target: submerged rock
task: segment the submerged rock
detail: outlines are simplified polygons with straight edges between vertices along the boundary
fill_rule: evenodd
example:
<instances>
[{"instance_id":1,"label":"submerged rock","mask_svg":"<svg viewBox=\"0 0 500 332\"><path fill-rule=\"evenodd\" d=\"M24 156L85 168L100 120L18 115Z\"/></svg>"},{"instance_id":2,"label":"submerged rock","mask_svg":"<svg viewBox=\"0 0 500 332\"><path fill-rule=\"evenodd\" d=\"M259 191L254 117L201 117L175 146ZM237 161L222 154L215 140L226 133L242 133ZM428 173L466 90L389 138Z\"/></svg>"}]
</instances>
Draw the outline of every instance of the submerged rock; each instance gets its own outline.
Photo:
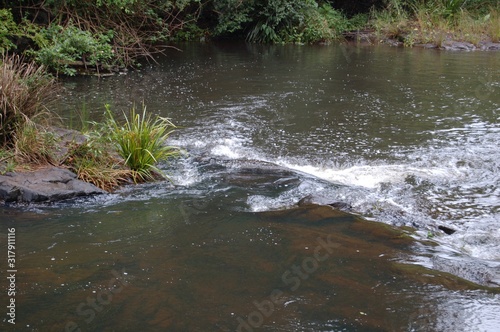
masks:
<instances>
[{"instance_id":1,"label":"submerged rock","mask_svg":"<svg viewBox=\"0 0 500 332\"><path fill-rule=\"evenodd\" d=\"M66 169L54 167L50 167L30 172L10 173L0 176L0 200L7 202L39 202L56 201L68 199L76 197L93 195L106 193L106 192L89 183L77 179L77 175Z\"/></svg>"},{"instance_id":2,"label":"submerged rock","mask_svg":"<svg viewBox=\"0 0 500 332\"><path fill-rule=\"evenodd\" d=\"M323 196L317 195L308 195L300 200L298 203L299 206L314 205L326 205L342 211L352 211L352 206L346 202L334 201L333 200Z\"/></svg>"},{"instance_id":3,"label":"submerged rock","mask_svg":"<svg viewBox=\"0 0 500 332\"><path fill-rule=\"evenodd\" d=\"M450 235L454 234L456 231L455 229L445 226L441 225L440 224L437 228L443 231L445 234Z\"/></svg>"},{"instance_id":4,"label":"submerged rock","mask_svg":"<svg viewBox=\"0 0 500 332\"><path fill-rule=\"evenodd\" d=\"M449 273L462 278L484 286L495 287L500 286L500 262L486 261L463 257L453 257L445 255L436 255L432 257L433 268L436 270Z\"/></svg>"}]
</instances>

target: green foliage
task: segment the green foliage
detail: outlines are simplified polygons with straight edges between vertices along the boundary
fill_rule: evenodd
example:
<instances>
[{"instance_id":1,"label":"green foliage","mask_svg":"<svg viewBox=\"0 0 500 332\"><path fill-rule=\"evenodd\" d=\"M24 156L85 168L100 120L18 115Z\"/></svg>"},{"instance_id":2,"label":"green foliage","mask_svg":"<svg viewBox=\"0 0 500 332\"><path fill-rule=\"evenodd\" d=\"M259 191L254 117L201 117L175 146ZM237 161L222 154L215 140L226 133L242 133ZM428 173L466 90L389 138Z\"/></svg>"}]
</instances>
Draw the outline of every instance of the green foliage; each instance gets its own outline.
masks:
<instances>
[{"instance_id":1,"label":"green foliage","mask_svg":"<svg viewBox=\"0 0 500 332\"><path fill-rule=\"evenodd\" d=\"M197 29L196 24L204 3L211 0L47 0L43 1L25 0L9 4L21 17L30 18L42 25L37 32L32 31L36 25L27 21L18 22L19 34L24 34L33 41L29 46L37 45L30 52L37 60L59 73L72 75L76 73L71 64L77 65L73 62L84 60L85 66L110 68L115 65L122 66L137 66L139 57L153 59L154 52L163 52L165 45L158 45L174 39L181 40L192 39L205 34L205 29ZM7 37L15 35L14 27L5 10L0 15L0 30L4 25L8 31ZM10 48L14 45L0 31L0 48ZM185 31L176 36L178 31Z\"/></svg>"},{"instance_id":2,"label":"green foliage","mask_svg":"<svg viewBox=\"0 0 500 332\"><path fill-rule=\"evenodd\" d=\"M287 0L257 0L244 2L237 0L217 1L214 5L214 10L218 15L218 24L214 30L216 36L221 36L233 34L247 30L246 39L251 42L264 43L286 43L290 42L301 43L308 43L327 42L339 38L342 32L352 26L348 19L340 12L334 9L327 2L320 5L314 0L301 0L297 1Z\"/></svg>"},{"instance_id":3,"label":"green foliage","mask_svg":"<svg viewBox=\"0 0 500 332\"><path fill-rule=\"evenodd\" d=\"M183 28L179 30L173 35L171 39L175 41L201 41L204 39L207 32L203 29L199 27L194 19L192 19L185 24Z\"/></svg>"},{"instance_id":4,"label":"green foliage","mask_svg":"<svg viewBox=\"0 0 500 332\"><path fill-rule=\"evenodd\" d=\"M165 141L176 127L167 119L159 117L153 120L144 107L142 114L137 114L133 107L129 117L125 116L125 123L120 125L111 111L110 106L106 104L105 118L102 122L89 122L85 134L87 140L82 144L73 143L64 159L63 164L75 172L81 180L92 183L102 189L110 192L120 185L131 181L138 182L151 181L164 176L162 172L155 166L159 162L164 161L179 154L179 149L165 145Z\"/></svg>"},{"instance_id":5,"label":"green foliage","mask_svg":"<svg viewBox=\"0 0 500 332\"><path fill-rule=\"evenodd\" d=\"M18 24L14 20L12 13L9 9L0 9L0 54L17 49L17 45L15 43L16 39L26 38L32 40L38 44L44 44L44 38L40 34L40 28L36 25L24 19Z\"/></svg>"},{"instance_id":6,"label":"green foliage","mask_svg":"<svg viewBox=\"0 0 500 332\"><path fill-rule=\"evenodd\" d=\"M114 6L120 8L120 9L124 9L132 7L137 1L138 0L96 0L96 5L99 6L107 6L111 7Z\"/></svg>"},{"instance_id":7,"label":"green foliage","mask_svg":"<svg viewBox=\"0 0 500 332\"><path fill-rule=\"evenodd\" d=\"M14 22L12 14L9 9L0 9L0 54L2 54L6 51L8 51L15 48L15 44L11 42L10 37L17 33L18 29L17 24Z\"/></svg>"},{"instance_id":8,"label":"green foliage","mask_svg":"<svg viewBox=\"0 0 500 332\"><path fill-rule=\"evenodd\" d=\"M443 10L443 14L444 16L449 18L454 16L454 15L458 13L458 11L462 9L462 8L466 2L466 0L441 0L442 2Z\"/></svg>"},{"instance_id":9,"label":"green foliage","mask_svg":"<svg viewBox=\"0 0 500 332\"><path fill-rule=\"evenodd\" d=\"M156 167L157 163L179 155L179 149L164 144L166 140L176 127L168 118L158 117L153 120L150 114L146 114L146 108L144 105L142 115L136 112L135 107L131 109L129 117L125 115L125 122L122 127L118 124L110 110L109 105L106 105L107 123L111 137L125 163L131 170L135 172L134 177L135 182L151 181L158 177L165 177L161 171Z\"/></svg>"},{"instance_id":10,"label":"green foliage","mask_svg":"<svg viewBox=\"0 0 500 332\"><path fill-rule=\"evenodd\" d=\"M320 41L327 42L341 37L342 32L349 30L352 26L347 18L340 12L334 9L330 5L324 4L316 10L309 10L307 13L305 22L302 33L303 41L307 43L312 43Z\"/></svg>"},{"instance_id":11,"label":"green foliage","mask_svg":"<svg viewBox=\"0 0 500 332\"><path fill-rule=\"evenodd\" d=\"M0 175L4 175L5 173L14 171L17 165L15 161L15 155L12 151L2 148L0 148Z\"/></svg>"},{"instance_id":12,"label":"green foliage","mask_svg":"<svg viewBox=\"0 0 500 332\"><path fill-rule=\"evenodd\" d=\"M36 61L60 73L68 75L75 75L77 70L70 65L77 61L83 61L84 64L90 66L104 66L111 67L116 60L112 47L110 43L113 37L112 30L105 34L100 34L94 35L88 31L84 31L73 25L70 25L65 28L58 25L52 25L41 31L48 43L40 45L39 51L33 51Z\"/></svg>"},{"instance_id":13,"label":"green foliage","mask_svg":"<svg viewBox=\"0 0 500 332\"><path fill-rule=\"evenodd\" d=\"M256 7L257 15L253 27L247 36L247 39L252 42L265 43L280 43L285 41L283 37L290 34L293 28L301 24L305 17L307 11L316 5L315 1L303 0L299 1L279 0L266 1L258 2Z\"/></svg>"},{"instance_id":14,"label":"green foliage","mask_svg":"<svg viewBox=\"0 0 500 332\"><path fill-rule=\"evenodd\" d=\"M252 21L251 15L254 9L254 0L243 2L239 0L221 0L213 2L214 7L213 11L217 14L218 23L214 29L214 36L221 36L234 33L240 30L242 30L245 24Z\"/></svg>"}]
</instances>

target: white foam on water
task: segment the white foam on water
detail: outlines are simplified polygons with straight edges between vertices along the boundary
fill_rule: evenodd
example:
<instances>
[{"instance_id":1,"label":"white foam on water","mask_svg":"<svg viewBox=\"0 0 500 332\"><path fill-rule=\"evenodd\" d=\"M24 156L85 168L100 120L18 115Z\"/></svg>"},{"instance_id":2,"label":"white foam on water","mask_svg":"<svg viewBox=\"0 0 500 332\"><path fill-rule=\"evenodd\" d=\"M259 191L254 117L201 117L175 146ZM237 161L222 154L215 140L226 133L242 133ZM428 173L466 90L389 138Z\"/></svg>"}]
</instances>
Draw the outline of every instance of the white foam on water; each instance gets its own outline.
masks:
<instances>
[{"instance_id":1,"label":"white foam on water","mask_svg":"<svg viewBox=\"0 0 500 332\"><path fill-rule=\"evenodd\" d=\"M328 191L328 197L347 202L353 206L356 212L370 219L394 224L414 226L424 229L428 228L438 235L434 239L444 245L450 246L469 256L489 260L500 260L500 216L498 212L498 200L494 190L478 195L468 191L484 187L486 182L491 187L498 180L494 172L481 173L482 163L478 163L473 154L457 165L458 158L444 154L438 157L434 155L419 163L405 164L389 164L337 166L329 167L278 160L277 163L300 172L312 175L320 179L347 186L343 189ZM284 208L289 202L288 194L284 194L277 198L254 197L248 201L252 209L258 211L278 208L280 200ZM452 235L438 234L442 233L429 225L444 225L458 231ZM304 196L310 193L318 193L313 187L303 191L296 191L295 194ZM421 183L427 183L430 187L426 189L416 188Z\"/></svg>"},{"instance_id":2,"label":"white foam on water","mask_svg":"<svg viewBox=\"0 0 500 332\"><path fill-rule=\"evenodd\" d=\"M403 183L408 176L417 176L421 178L432 179L440 179L460 176L460 174L445 168L418 168L406 165L370 165L354 166L346 168L328 168L309 165L301 165L285 163L286 167L310 174L322 179L351 186L357 186L372 189L379 187L383 183Z\"/></svg>"},{"instance_id":3,"label":"white foam on water","mask_svg":"<svg viewBox=\"0 0 500 332\"><path fill-rule=\"evenodd\" d=\"M498 214L491 216L491 220L483 222L476 222L472 225L449 236L443 237L439 240L453 246L459 248L462 252L467 254L472 257L475 257L487 260L491 260L500 261L500 214Z\"/></svg>"},{"instance_id":4,"label":"white foam on water","mask_svg":"<svg viewBox=\"0 0 500 332\"><path fill-rule=\"evenodd\" d=\"M211 148L211 154L218 157L222 157L230 159L235 159L242 158L245 154L245 149L243 148L243 144L242 140L234 137L232 138L225 138L219 141L215 146Z\"/></svg>"}]
</instances>

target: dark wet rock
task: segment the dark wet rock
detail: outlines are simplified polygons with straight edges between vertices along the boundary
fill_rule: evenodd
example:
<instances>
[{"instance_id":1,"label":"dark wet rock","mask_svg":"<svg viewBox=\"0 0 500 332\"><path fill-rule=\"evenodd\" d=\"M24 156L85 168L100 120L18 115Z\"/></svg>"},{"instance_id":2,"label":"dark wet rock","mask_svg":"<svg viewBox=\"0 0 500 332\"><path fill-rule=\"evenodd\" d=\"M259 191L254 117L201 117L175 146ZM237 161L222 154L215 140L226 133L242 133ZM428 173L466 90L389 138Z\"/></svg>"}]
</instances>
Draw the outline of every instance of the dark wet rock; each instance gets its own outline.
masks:
<instances>
[{"instance_id":1,"label":"dark wet rock","mask_svg":"<svg viewBox=\"0 0 500 332\"><path fill-rule=\"evenodd\" d=\"M498 51L500 50L500 43L497 43L490 42L482 44L480 48L481 50Z\"/></svg>"},{"instance_id":2,"label":"dark wet rock","mask_svg":"<svg viewBox=\"0 0 500 332\"><path fill-rule=\"evenodd\" d=\"M55 127L50 130L55 136L58 140L58 148L54 152L56 160L61 161L67 156L69 149L72 145L82 145L87 141L87 137L81 133L77 131L69 129L66 129Z\"/></svg>"},{"instance_id":3,"label":"dark wet rock","mask_svg":"<svg viewBox=\"0 0 500 332\"><path fill-rule=\"evenodd\" d=\"M441 230L448 235L454 234L456 231L457 230L447 227L448 226L439 225L438 228L439 229Z\"/></svg>"},{"instance_id":4,"label":"dark wet rock","mask_svg":"<svg viewBox=\"0 0 500 332\"><path fill-rule=\"evenodd\" d=\"M385 39L384 42L386 44L395 47L401 47L405 44L401 41L396 39L388 38L389 39Z\"/></svg>"},{"instance_id":5,"label":"dark wet rock","mask_svg":"<svg viewBox=\"0 0 500 332\"><path fill-rule=\"evenodd\" d=\"M61 142L66 144L72 142L76 143L76 144L80 145L86 142L87 141L87 137L80 132L75 130L60 128L55 127L51 129L51 132L57 136L61 141Z\"/></svg>"},{"instance_id":6,"label":"dark wet rock","mask_svg":"<svg viewBox=\"0 0 500 332\"><path fill-rule=\"evenodd\" d=\"M288 168L269 162L259 160L249 159L218 159L206 154L197 156L192 160L197 164L202 167L211 166L216 166L225 168L236 171L241 173L254 174L269 174L284 173L288 174L295 173L294 171Z\"/></svg>"},{"instance_id":7,"label":"dark wet rock","mask_svg":"<svg viewBox=\"0 0 500 332\"><path fill-rule=\"evenodd\" d=\"M466 42L447 41L442 44L441 48L445 50L454 51L469 51L476 50L476 46L473 44Z\"/></svg>"},{"instance_id":8,"label":"dark wet rock","mask_svg":"<svg viewBox=\"0 0 500 332\"><path fill-rule=\"evenodd\" d=\"M323 196L317 195L309 195L299 200L298 204L299 206L314 205L323 205L330 206L336 209L344 211L352 211L352 207L349 203L343 202L335 201L329 198Z\"/></svg>"},{"instance_id":9,"label":"dark wet rock","mask_svg":"<svg viewBox=\"0 0 500 332\"><path fill-rule=\"evenodd\" d=\"M347 41L362 42L367 42L371 43L375 41L376 39L376 35L375 30L357 30L353 31L344 32L343 36Z\"/></svg>"},{"instance_id":10,"label":"dark wet rock","mask_svg":"<svg viewBox=\"0 0 500 332\"><path fill-rule=\"evenodd\" d=\"M458 256L448 256L436 255L432 257L433 268L440 271L452 274L464 279L484 286L495 287L500 286L500 262L475 259Z\"/></svg>"},{"instance_id":11,"label":"dark wet rock","mask_svg":"<svg viewBox=\"0 0 500 332\"><path fill-rule=\"evenodd\" d=\"M301 183L298 172L276 164L259 160L243 159L230 160L226 159L219 159L206 155L194 157L195 163L206 172L216 172L216 177L220 177L220 181L236 186L245 187L285 187L297 185Z\"/></svg>"},{"instance_id":12,"label":"dark wet rock","mask_svg":"<svg viewBox=\"0 0 500 332\"><path fill-rule=\"evenodd\" d=\"M7 202L37 202L58 201L82 196L86 196L105 193L106 192L89 183L78 180L76 175L67 169L53 167L46 168L30 172L12 173L8 173L4 175L0 175L0 200Z\"/></svg>"},{"instance_id":13,"label":"dark wet rock","mask_svg":"<svg viewBox=\"0 0 500 332\"><path fill-rule=\"evenodd\" d=\"M266 175L272 174L286 176L291 176L296 174L297 172L282 166L276 165L276 164L263 161L253 160L247 160L244 159L240 160L235 160L229 161L226 165L230 167L235 171L242 174L259 175Z\"/></svg>"},{"instance_id":14,"label":"dark wet rock","mask_svg":"<svg viewBox=\"0 0 500 332\"><path fill-rule=\"evenodd\" d=\"M417 44L413 46L418 47L420 47L426 49L436 49L439 47L435 44L430 43L427 43L423 44Z\"/></svg>"},{"instance_id":15,"label":"dark wet rock","mask_svg":"<svg viewBox=\"0 0 500 332\"><path fill-rule=\"evenodd\" d=\"M288 223L313 223L316 225L328 224L334 222L353 222L362 220L357 216L348 212L336 209L332 209L325 205L309 204L282 210L277 210L261 212L258 212L259 215L266 218L271 218L275 220L279 220L283 218L284 221Z\"/></svg>"}]
</instances>

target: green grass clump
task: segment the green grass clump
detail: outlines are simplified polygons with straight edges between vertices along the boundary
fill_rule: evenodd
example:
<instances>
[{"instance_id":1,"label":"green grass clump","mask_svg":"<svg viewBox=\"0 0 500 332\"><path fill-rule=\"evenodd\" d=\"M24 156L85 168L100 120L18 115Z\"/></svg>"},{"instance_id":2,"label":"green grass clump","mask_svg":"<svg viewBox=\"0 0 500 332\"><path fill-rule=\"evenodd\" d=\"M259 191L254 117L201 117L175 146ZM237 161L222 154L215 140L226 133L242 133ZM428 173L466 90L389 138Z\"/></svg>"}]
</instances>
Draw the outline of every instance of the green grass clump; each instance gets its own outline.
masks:
<instances>
[{"instance_id":1,"label":"green grass clump","mask_svg":"<svg viewBox=\"0 0 500 332\"><path fill-rule=\"evenodd\" d=\"M14 171L16 167L15 156L13 152L5 149L0 148L0 175L4 175L5 173Z\"/></svg>"},{"instance_id":2,"label":"green grass clump","mask_svg":"<svg viewBox=\"0 0 500 332\"><path fill-rule=\"evenodd\" d=\"M55 164L54 150L55 152L57 140L56 137L45 128L31 121L27 121L23 125L19 127L15 134L14 146L13 150L17 163L26 167L51 164Z\"/></svg>"},{"instance_id":3,"label":"green grass clump","mask_svg":"<svg viewBox=\"0 0 500 332\"><path fill-rule=\"evenodd\" d=\"M64 161L64 165L77 174L78 178L83 181L91 183L100 188L106 191L112 191L121 185L128 182L133 175L131 170L127 169L121 160L113 155L109 145L97 138L97 135L91 135L85 143L78 145L77 143L70 146L66 159Z\"/></svg>"},{"instance_id":4,"label":"green grass clump","mask_svg":"<svg viewBox=\"0 0 500 332\"><path fill-rule=\"evenodd\" d=\"M86 138L85 142L78 144L74 141L70 146L62 164L76 173L79 179L93 184L106 191L112 191L121 185L132 182L136 183L156 180L167 177L156 167L157 163L179 155L179 149L165 145L165 142L176 126L168 119L161 117L152 118L146 111L147 107L143 106L142 113L137 113L135 107L131 109L129 117L124 114L125 121L122 125L115 117L111 110L109 105L105 105L105 118L99 122L91 122L87 121L82 130Z\"/></svg>"},{"instance_id":5,"label":"green grass clump","mask_svg":"<svg viewBox=\"0 0 500 332\"><path fill-rule=\"evenodd\" d=\"M125 115L125 122L121 127L117 122L107 105L106 110L108 127L111 129L112 134L111 138L117 148L119 155L125 160L125 164L134 172L133 178L135 182L151 181L160 178L168 178L156 166L159 162L164 161L170 158L179 156L180 152L177 148L166 145L165 143L171 133L177 128L169 119L162 117L157 117L153 119L150 114L146 114L146 107L143 106L142 114L138 114L134 106L131 110L129 116Z\"/></svg>"}]
</instances>

